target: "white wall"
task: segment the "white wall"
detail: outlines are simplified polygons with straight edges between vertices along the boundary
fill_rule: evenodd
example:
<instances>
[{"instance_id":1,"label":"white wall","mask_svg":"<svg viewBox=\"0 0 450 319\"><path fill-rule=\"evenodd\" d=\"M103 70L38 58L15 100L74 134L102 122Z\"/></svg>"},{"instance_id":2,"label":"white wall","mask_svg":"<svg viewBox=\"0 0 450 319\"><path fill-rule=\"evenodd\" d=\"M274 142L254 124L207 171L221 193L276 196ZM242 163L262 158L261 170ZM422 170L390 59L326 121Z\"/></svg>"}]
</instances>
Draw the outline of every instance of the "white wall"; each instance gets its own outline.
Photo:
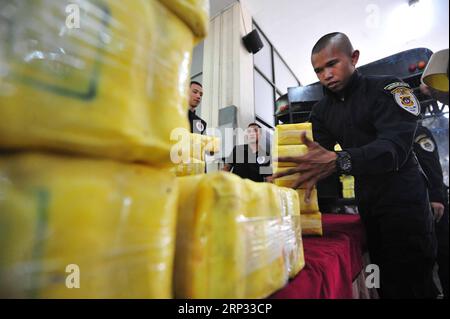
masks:
<instances>
[{"instance_id":1,"label":"white wall","mask_svg":"<svg viewBox=\"0 0 450 319\"><path fill-rule=\"evenodd\" d=\"M449 47L449 0L419 0L419 7L416 12L409 10L408 0L306 0L241 0L246 6L251 14L295 73L304 85L318 81L310 65L310 52L315 42L323 35L330 32L339 31L346 33L352 41L355 47L361 50L360 66L371 62L402 51L418 47L427 47L433 51L437 51Z\"/></svg>"}]
</instances>

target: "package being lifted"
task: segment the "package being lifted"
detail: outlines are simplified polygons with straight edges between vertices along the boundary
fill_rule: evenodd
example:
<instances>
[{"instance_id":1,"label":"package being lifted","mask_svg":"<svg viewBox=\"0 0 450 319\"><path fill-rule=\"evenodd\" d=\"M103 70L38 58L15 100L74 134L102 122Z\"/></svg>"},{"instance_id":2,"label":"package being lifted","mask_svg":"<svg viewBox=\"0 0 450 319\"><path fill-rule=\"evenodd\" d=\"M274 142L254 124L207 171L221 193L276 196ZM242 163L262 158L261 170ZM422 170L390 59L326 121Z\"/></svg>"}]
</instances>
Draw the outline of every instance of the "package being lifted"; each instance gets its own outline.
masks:
<instances>
[{"instance_id":1,"label":"package being lifted","mask_svg":"<svg viewBox=\"0 0 450 319\"><path fill-rule=\"evenodd\" d=\"M170 1L170 9L164 5L168 1L148 0L136 0L124 2L113 0L42 0L24 1L15 0L0 2L0 20L4 22L0 32L1 43L0 52L0 148L17 149L50 149L129 161L138 161L160 166L170 166L171 133L176 127L189 130L187 92L190 66L195 39L204 35L207 27L206 6L203 1ZM189 10L184 7L185 3L190 3ZM199 12L195 15L191 15L193 9Z\"/></svg>"},{"instance_id":2,"label":"package being lifted","mask_svg":"<svg viewBox=\"0 0 450 319\"><path fill-rule=\"evenodd\" d=\"M81 158L35 154L20 154L0 157L0 295L4 298L172 298L172 283L178 189L175 177L168 171L135 164L124 164L107 160L90 160Z\"/></svg>"},{"instance_id":3,"label":"package being lifted","mask_svg":"<svg viewBox=\"0 0 450 319\"><path fill-rule=\"evenodd\" d=\"M275 145L274 149L274 153L275 157L294 157L306 155L308 151L308 149L306 145ZM282 162L276 162L275 165L276 168L283 167L296 167L297 165L296 163Z\"/></svg>"},{"instance_id":4,"label":"package being lifted","mask_svg":"<svg viewBox=\"0 0 450 319\"><path fill-rule=\"evenodd\" d=\"M265 298L285 285L290 275L292 276L302 268L304 264L299 221L298 205L295 204L297 194L287 190L288 194L283 200L276 185L265 183L257 183L242 179L232 174L223 172L208 175L178 178L180 191L177 231L177 241L174 276L175 288L175 296L179 298Z\"/></svg>"},{"instance_id":5,"label":"package being lifted","mask_svg":"<svg viewBox=\"0 0 450 319\"><path fill-rule=\"evenodd\" d=\"M282 187L292 188L294 185L296 181L300 176L300 173L294 173L296 174L289 175L275 179L274 181L275 185ZM274 165L274 173L283 172L287 171L288 170L293 168L291 167L279 167L276 165Z\"/></svg>"},{"instance_id":6,"label":"package being lifted","mask_svg":"<svg viewBox=\"0 0 450 319\"><path fill-rule=\"evenodd\" d=\"M307 145L303 145L301 138L302 132L306 132L306 136L313 141L312 127L312 123L298 123L296 124L277 125L275 133L275 139L276 143L273 148L275 157L294 157L306 155L308 151ZM302 235L322 235L322 230L321 215L319 211L317 188L312 189L310 200L307 204L305 200L305 189L302 189L307 185L301 185L297 191L299 200L300 210L302 217ZM284 187L294 187L301 173L297 173L279 178L274 181L276 185ZM296 167L297 163L275 162L274 169L274 173L282 172ZM311 216L304 217L305 213Z\"/></svg>"}]
</instances>

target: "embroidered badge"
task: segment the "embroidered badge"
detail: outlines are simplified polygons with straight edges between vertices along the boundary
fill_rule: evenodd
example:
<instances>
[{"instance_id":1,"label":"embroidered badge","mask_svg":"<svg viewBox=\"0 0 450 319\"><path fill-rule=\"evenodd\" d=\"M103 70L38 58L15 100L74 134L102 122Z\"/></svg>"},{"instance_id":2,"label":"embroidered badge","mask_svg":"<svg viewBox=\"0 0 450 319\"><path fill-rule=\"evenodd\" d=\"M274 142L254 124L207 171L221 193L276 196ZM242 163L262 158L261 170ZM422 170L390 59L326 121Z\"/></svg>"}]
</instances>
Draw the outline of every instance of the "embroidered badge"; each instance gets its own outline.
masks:
<instances>
[{"instance_id":1,"label":"embroidered badge","mask_svg":"<svg viewBox=\"0 0 450 319\"><path fill-rule=\"evenodd\" d=\"M203 132L204 128L204 126L202 122L200 121L196 121L196 125L195 123L197 129L199 132Z\"/></svg>"},{"instance_id":2,"label":"embroidered badge","mask_svg":"<svg viewBox=\"0 0 450 319\"><path fill-rule=\"evenodd\" d=\"M266 159L265 156L258 156L257 159L257 163L261 165L265 163Z\"/></svg>"},{"instance_id":3,"label":"embroidered badge","mask_svg":"<svg viewBox=\"0 0 450 319\"><path fill-rule=\"evenodd\" d=\"M426 151L431 153L434 152L435 148L435 144L434 143L430 138L426 137L427 138L423 138L418 142L422 149Z\"/></svg>"},{"instance_id":4,"label":"embroidered badge","mask_svg":"<svg viewBox=\"0 0 450 319\"><path fill-rule=\"evenodd\" d=\"M420 104L413 92L413 91L407 83L399 82L395 82L383 88L388 91L393 95L396 102L401 108L416 116L420 115Z\"/></svg>"}]
</instances>

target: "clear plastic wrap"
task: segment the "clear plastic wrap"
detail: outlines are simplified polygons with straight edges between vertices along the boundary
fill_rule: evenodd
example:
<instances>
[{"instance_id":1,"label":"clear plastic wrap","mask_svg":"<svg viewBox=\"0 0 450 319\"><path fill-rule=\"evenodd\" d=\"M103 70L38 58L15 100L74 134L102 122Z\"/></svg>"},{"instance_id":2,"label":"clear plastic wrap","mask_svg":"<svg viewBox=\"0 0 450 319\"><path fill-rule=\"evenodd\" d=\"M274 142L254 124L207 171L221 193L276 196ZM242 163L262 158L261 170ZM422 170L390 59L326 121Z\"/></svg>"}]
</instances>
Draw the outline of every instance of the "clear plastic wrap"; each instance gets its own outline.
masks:
<instances>
[{"instance_id":1,"label":"clear plastic wrap","mask_svg":"<svg viewBox=\"0 0 450 319\"><path fill-rule=\"evenodd\" d=\"M286 235L283 231L283 221L282 217L283 209L281 200L273 185L265 183L256 183L250 180L246 179L241 182L245 184L244 193L241 197L245 206L239 217L240 226L244 233L246 262L245 267L246 283L245 298L263 298L268 296L285 285L288 279L289 273L289 265L287 255L284 248Z\"/></svg>"},{"instance_id":2,"label":"clear plastic wrap","mask_svg":"<svg viewBox=\"0 0 450 319\"><path fill-rule=\"evenodd\" d=\"M170 166L171 133L174 128L189 129L187 94L190 66L195 37L204 36L207 26L206 1L181 1L135 0L131 1L101 0L13 0L0 2L0 95L0 148L17 149L50 149L130 161L140 161L160 166Z\"/></svg>"},{"instance_id":3,"label":"clear plastic wrap","mask_svg":"<svg viewBox=\"0 0 450 319\"><path fill-rule=\"evenodd\" d=\"M323 235L322 220L322 216L320 212L315 212L317 213L309 214L301 214L302 235L312 235L321 236Z\"/></svg>"},{"instance_id":4,"label":"clear plastic wrap","mask_svg":"<svg viewBox=\"0 0 450 319\"><path fill-rule=\"evenodd\" d=\"M295 193L289 190L283 201L278 187L272 184L260 183L244 180L233 174L221 172L208 175L178 178L180 191L177 232L177 244L175 262L175 295L179 298L265 298L285 285L289 276L302 268L302 261L296 259L300 254L298 243L301 236L299 225L295 221L299 217L294 201Z\"/></svg>"},{"instance_id":5,"label":"clear plastic wrap","mask_svg":"<svg viewBox=\"0 0 450 319\"><path fill-rule=\"evenodd\" d=\"M294 278L303 268L305 265L303 246L300 213L300 209L298 195L294 190L287 188L277 188L282 204L282 216L283 220L282 227L282 232L284 236L284 246L286 258L286 262L290 278Z\"/></svg>"},{"instance_id":6,"label":"clear plastic wrap","mask_svg":"<svg viewBox=\"0 0 450 319\"><path fill-rule=\"evenodd\" d=\"M92 160L72 157L38 154L19 154L0 157L0 296L6 298L173 298L172 283L178 189L175 177L169 171L132 164L124 164L107 160ZM67 270L68 265L77 265L79 272L79 289L70 288L66 283L76 279Z\"/></svg>"},{"instance_id":7,"label":"clear plastic wrap","mask_svg":"<svg viewBox=\"0 0 450 319\"><path fill-rule=\"evenodd\" d=\"M313 141L312 124L310 123L298 123L296 124L288 124L280 125L276 126L275 133L275 140L278 145L297 145L302 144L301 137L301 133L306 130L307 134L307 137Z\"/></svg>"}]
</instances>

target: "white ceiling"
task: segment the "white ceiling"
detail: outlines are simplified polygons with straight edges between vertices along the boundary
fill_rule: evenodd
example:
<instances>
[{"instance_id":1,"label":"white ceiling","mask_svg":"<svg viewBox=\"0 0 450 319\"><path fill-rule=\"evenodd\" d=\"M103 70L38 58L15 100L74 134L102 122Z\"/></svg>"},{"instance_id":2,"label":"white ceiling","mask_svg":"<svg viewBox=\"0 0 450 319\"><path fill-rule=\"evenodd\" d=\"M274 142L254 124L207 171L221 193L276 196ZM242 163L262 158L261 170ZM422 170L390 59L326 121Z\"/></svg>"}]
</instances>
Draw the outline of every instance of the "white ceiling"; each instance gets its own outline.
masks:
<instances>
[{"instance_id":1,"label":"white ceiling","mask_svg":"<svg viewBox=\"0 0 450 319\"><path fill-rule=\"evenodd\" d=\"M360 66L401 51L418 47L425 47L435 51L449 47L449 0L420 0L415 9L411 9L408 5L408 0L316 0L312 1L300 0L240 0L243 4L304 85L318 81L310 65L310 52L315 42L323 35L330 32L339 31L346 33L352 41L355 48L361 50ZM211 17L236 0L211 0Z\"/></svg>"}]
</instances>

